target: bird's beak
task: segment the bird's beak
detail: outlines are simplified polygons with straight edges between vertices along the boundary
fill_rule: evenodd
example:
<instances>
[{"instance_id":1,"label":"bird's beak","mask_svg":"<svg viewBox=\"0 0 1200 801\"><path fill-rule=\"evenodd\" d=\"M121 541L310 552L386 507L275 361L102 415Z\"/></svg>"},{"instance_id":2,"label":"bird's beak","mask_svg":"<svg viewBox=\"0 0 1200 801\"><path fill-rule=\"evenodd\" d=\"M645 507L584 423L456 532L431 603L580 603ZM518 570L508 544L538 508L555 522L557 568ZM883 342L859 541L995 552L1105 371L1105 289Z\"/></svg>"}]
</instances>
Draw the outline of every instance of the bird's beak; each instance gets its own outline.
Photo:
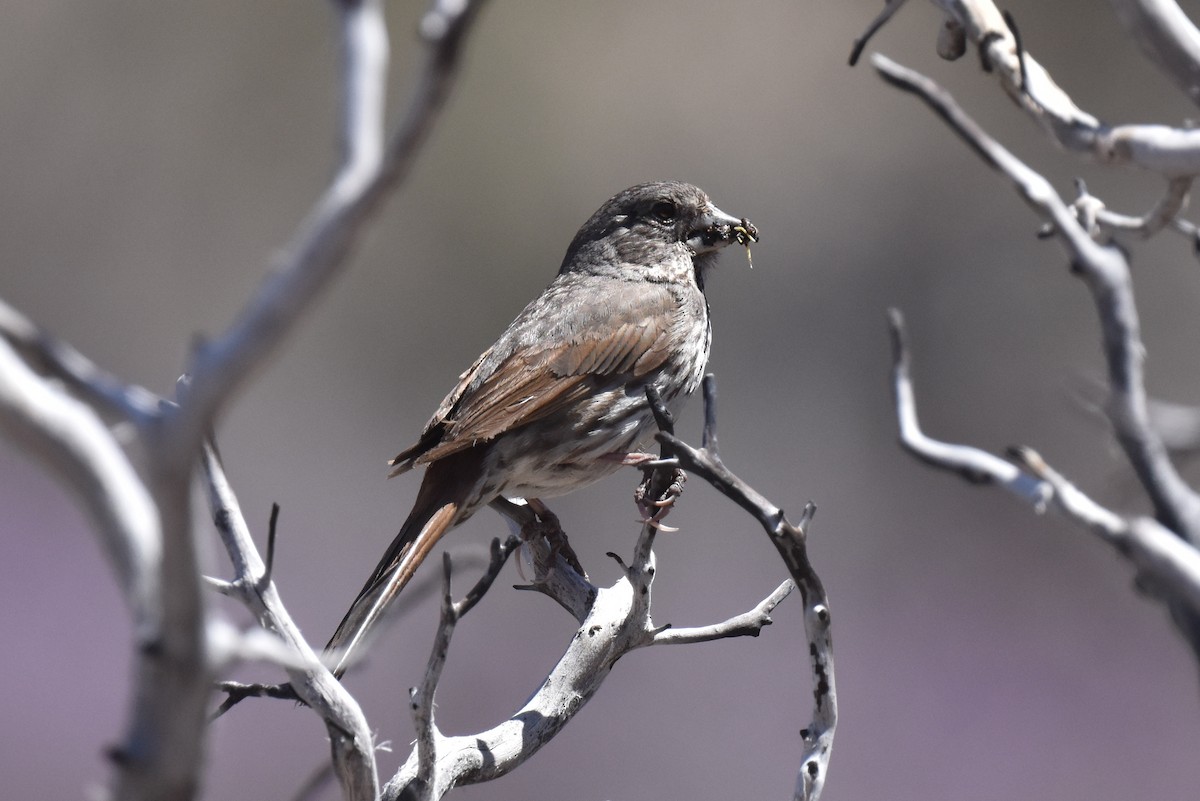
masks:
<instances>
[{"instance_id":1,"label":"bird's beak","mask_svg":"<svg viewBox=\"0 0 1200 801\"><path fill-rule=\"evenodd\" d=\"M716 251L734 242L747 246L752 242L758 242L758 229L747 219L734 217L709 204L706 213L700 217L687 241L688 246L697 254L701 254Z\"/></svg>"}]
</instances>

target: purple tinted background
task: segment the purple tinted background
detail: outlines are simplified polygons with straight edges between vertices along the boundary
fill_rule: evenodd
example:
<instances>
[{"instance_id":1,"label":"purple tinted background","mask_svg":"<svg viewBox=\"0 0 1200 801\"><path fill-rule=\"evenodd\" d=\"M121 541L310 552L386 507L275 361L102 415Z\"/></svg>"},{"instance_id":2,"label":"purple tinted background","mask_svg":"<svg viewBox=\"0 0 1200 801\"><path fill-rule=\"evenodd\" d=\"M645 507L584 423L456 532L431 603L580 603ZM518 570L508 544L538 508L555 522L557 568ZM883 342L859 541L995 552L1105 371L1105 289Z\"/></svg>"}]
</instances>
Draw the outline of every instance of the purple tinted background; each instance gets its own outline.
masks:
<instances>
[{"instance_id":1,"label":"purple tinted background","mask_svg":"<svg viewBox=\"0 0 1200 801\"><path fill-rule=\"evenodd\" d=\"M492 3L481 19L459 90L411 180L363 242L347 275L224 420L220 433L230 474L260 537L272 500L284 508L276 579L293 614L315 642L323 642L408 508L416 478L384 482L384 460L410 441L455 377L551 276L573 231L608 194L640 180L674 176L702 184L725 210L751 217L764 233L752 273L733 252L711 282L725 460L793 514L810 498L820 506L811 551L832 598L842 715L826 798L1110 799L1192 797L1200 781L1197 669L1160 609L1130 592L1130 570L1102 546L1059 520L1038 518L1010 498L927 470L898 451L890 403L884 309L897 304L909 315L924 422L933 433L993 448L1031 443L1087 490L1122 510L1142 507L1106 430L1069 400L1103 373L1091 304L1054 244L1035 240L1036 217L923 107L844 59L878 2L565 3ZM332 169L335 48L330 11L321 3L154 3L10 2L0 29L0 294L128 380L169 392L193 335L227 325ZM639 652L622 660L594 703L526 767L463 798L784 798L791 792L810 695L798 603L788 600L760 639ZM7 651L0 772L11 797L80 798L108 776L101 749L121 736L128 702L129 626L106 563L77 508L31 460L0 448L0 637ZM452 733L487 727L519 705L561 652L574 627L547 599L506 589L521 578L512 569L458 630L438 705L441 724ZM682 625L709 623L748 608L785 576L765 537L730 505L694 480L660 545L655 619ZM1195 112L1122 38L1105 6L1013 0L1026 44L1083 106L1111 121L1179 121ZM1123 212L1149 207L1160 182L1131 170L1103 172L1059 153L1004 100L974 59L947 66L933 54L937 12L914 2L872 46L945 82L990 129L1068 192L1075 173ZM288 703L250 703L214 726L206 798L287 798L327 753L320 724ZM1154 393L1183 403L1200 398L1196 263L1181 239L1138 247L1136 267ZM365 671L349 679L396 763L412 738L404 691L419 678L436 615L427 598L397 624ZM593 578L616 578L604 551L627 552L635 535L631 474L554 503ZM411 74L417 3L391 8L398 87ZM450 548L478 546L501 529L486 513L451 537ZM229 573L212 538L204 541L211 573ZM698 438L697 403L680 428Z\"/></svg>"}]
</instances>

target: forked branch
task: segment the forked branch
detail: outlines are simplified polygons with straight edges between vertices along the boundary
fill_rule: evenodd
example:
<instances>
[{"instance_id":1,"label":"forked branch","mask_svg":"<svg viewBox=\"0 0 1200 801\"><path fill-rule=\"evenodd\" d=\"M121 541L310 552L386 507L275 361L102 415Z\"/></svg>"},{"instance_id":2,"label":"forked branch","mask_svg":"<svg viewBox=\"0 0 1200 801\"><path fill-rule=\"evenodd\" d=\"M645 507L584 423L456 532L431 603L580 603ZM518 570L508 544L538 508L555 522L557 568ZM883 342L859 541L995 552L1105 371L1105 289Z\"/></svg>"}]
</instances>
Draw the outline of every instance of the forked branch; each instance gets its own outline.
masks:
<instances>
[{"instance_id":1,"label":"forked branch","mask_svg":"<svg viewBox=\"0 0 1200 801\"><path fill-rule=\"evenodd\" d=\"M679 464L693 472L746 511L760 523L783 560L802 596L805 608L804 617L813 684L814 708L812 722L801 731L805 745L794 798L813 801L819 797L826 777L837 720L837 700L831 637L829 603L822 583L808 558L806 546L807 531L816 507L809 503L796 524L790 523L784 512L725 466L717 450L716 403L716 383L713 375L707 375L703 384L705 411L704 433L701 448L695 448L669 433L661 432L657 438L672 449Z\"/></svg>"}]
</instances>

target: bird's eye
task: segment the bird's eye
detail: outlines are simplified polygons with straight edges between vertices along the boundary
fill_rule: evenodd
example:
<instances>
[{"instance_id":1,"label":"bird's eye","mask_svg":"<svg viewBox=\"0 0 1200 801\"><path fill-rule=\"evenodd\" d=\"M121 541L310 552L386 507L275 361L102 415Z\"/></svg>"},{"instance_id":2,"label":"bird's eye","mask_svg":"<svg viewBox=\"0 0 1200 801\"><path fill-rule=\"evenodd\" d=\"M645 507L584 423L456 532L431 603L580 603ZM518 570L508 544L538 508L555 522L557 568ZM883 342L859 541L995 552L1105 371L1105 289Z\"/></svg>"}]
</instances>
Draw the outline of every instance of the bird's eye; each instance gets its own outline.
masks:
<instances>
[{"instance_id":1,"label":"bird's eye","mask_svg":"<svg viewBox=\"0 0 1200 801\"><path fill-rule=\"evenodd\" d=\"M677 209L675 203L668 201L658 201L651 209L651 214L659 221L663 223L669 223L674 221L677 215Z\"/></svg>"}]
</instances>

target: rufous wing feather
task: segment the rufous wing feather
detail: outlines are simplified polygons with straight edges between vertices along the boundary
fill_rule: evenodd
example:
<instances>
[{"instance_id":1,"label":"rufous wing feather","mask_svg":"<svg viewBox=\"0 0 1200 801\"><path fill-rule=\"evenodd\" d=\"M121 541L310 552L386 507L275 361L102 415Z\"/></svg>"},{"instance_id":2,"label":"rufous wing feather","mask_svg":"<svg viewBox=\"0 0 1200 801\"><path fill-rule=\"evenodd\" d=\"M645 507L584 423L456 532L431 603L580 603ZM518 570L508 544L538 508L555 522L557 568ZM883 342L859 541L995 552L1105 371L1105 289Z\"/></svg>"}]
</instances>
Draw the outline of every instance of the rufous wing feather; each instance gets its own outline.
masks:
<instances>
[{"instance_id":1,"label":"rufous wing feather","mask_svg":"<svg viewBox=\"0 0 1200 801\"><path fill-rule=\"evenodd\" d=\"M543 419L610 384L619 384L646 375L666 362L673 338L679 334L671 328L678 305L666 288L643 288L620 299L620 304L606 306L604 316L580 321L579 331L571 337L549 331L534 344L522 343L519 347L502 339L489 349L460 378L459 384L446 398L417 443L394 458L392 476L418 465L433 462L481 442L486 442L524 424ZM577 310L582 313L594 311L589 307Z\"/></svg>"}]
</instances>

